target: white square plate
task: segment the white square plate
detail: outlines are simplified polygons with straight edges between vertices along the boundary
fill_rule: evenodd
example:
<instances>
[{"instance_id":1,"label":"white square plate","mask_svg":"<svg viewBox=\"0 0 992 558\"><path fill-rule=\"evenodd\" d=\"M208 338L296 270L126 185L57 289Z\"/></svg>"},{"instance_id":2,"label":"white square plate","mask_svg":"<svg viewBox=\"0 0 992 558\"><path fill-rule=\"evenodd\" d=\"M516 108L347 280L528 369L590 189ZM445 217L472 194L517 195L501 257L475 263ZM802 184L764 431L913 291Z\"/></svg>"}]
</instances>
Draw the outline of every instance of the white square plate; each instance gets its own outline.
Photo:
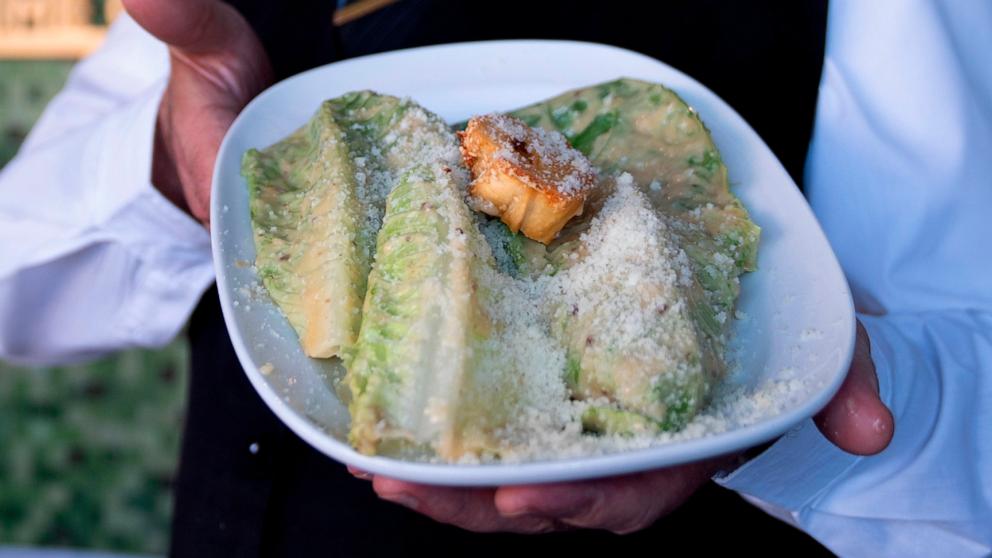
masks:
<instances>
[{"instance_id":1,"label":"white square plate","mask_svg":"<svg viewBox=\"0 0 992 558\"><path fill-rule=\"evenodd\" d=\"M558 481L615 475L684 463L739 450L770 440L821 409L839 388L851 359L855 332L853 308L847 283L817 221L792 180L766 145L740 116L708 89L677 70L644 55L604 45L558 41L497 41L425 47L347 60L311 70L274 85L251 102L232 125L220 149L213 178L211 223L214 260L224 317L236 352L253 386L275 414L308 443L333 458L371 472L405 480L442 485L484 486ZM784 405L770 406L768 412L743 426L700 438L662 444L646 449L605 455L518 464L452 465L408 462L358 454L347 443L349 414L334 392L332 380L343 373L340 365L306 358L290 325L267 296L253 269L254 253L246 184L240 173L242 155L251 147L261 148L277 142L308 121L323 100L354 90L366 89L411 98L453 123L477 113L511 110L580 87L620 77L629 77L662 83L678 93L697 110L710 130L727 166L734 189L762 230L758 270L744 277L739 307L747 317L736 325L735 342L740 348L738 381L754 388L799 378L801 385Z\"/></svg>"}]
</instances>

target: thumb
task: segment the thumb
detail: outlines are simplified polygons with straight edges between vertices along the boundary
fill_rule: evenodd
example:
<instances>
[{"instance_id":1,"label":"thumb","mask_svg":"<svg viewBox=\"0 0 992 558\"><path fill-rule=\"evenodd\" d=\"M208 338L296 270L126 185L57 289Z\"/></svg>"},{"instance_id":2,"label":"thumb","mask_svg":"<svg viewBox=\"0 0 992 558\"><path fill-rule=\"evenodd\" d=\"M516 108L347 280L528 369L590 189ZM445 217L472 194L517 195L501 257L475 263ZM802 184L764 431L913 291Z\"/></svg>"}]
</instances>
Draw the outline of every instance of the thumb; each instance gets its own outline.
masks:
<instances>
[{"instance_id":1,"label":"thumb","mask_svg":"<svg viewBox=\"0 0 992 558\"><path fill-rule=\"evenodd\" d=\"M891 412L880 399L878 383L874 365L870 355L870 346L867 333L859 322L854 357L847 377L831 402L815 417L815 421L823 435L840 448L850 453L861 455L873 455L885 450L893 436L894 424Z\"/></svg>"},{"instance_id":2,"label":"thumb","mask_svg":"<svg viewBox=\"0 0 992 558\"><path fill-rule=\"evenodd\" d=\"M222 51L235 45L237 40L245 31L243 22L235 10L219 0L123 0L124 8L134 20L151 34L168 45L191 54L202 54Z\"/></svg>"}]
</instances>

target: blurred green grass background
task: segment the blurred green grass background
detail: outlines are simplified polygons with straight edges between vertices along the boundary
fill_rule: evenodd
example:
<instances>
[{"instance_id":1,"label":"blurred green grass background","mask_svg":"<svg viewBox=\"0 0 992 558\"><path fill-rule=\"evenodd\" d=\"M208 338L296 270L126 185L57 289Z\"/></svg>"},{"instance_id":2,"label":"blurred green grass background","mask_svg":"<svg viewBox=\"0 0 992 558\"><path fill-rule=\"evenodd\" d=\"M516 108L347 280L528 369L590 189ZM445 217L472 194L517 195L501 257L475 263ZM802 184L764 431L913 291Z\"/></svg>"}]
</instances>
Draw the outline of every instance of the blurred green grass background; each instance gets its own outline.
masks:
<instances>
[{"instance_id":1,"label":"blurred green grass background","mask_svg":"<svg viewBox=\"0 0 992 558\"><path fill-rule=\"evenodd\" d=\"M166 552L171 514L171 485L177 461L188 373L188 349L182 336L160 351L131 350L86 365L34 368L13 366L0 361L0 545L56 546L158 554ZM0 168L10 160L47 103L61 87L74 63L64 61L0 61Z\"/></svg>"}]
</instances>

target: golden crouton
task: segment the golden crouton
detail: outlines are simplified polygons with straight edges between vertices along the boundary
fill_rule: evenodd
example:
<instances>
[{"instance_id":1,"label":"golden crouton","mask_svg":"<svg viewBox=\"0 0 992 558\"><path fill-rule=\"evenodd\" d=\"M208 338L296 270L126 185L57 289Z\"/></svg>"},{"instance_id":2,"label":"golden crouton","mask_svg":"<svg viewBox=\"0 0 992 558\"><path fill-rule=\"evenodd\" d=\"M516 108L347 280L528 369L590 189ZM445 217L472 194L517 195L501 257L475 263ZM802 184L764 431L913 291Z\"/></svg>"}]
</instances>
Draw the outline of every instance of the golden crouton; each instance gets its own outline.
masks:
<instances>
[{"instance_id":1,"label":"golden crouton","mask_svg":"<svg viewBox=\"0 0 992 558\"><path fill-rule=\"evenodd\" d=\"M464 131L459 133L462 156L473 177L469 190L475 209L500 218L514 232L520 231L529 238L547 244L553 240L568 220L582 212L588 192L596 181L596 170L582 154L571 147L560 133L530 127L514 117L503 115L486 115L472 118Z\"/></svg>"}]
</instances>

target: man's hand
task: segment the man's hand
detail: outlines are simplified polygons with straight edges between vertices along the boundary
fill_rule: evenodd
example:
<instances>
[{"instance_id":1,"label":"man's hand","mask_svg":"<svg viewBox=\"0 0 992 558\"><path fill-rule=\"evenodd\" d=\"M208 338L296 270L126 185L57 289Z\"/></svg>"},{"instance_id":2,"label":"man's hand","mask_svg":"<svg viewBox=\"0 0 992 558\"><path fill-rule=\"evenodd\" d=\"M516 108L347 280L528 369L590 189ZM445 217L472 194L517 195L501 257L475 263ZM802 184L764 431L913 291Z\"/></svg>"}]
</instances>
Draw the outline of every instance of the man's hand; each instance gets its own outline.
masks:
<instances>
[{"instance_id":1,"label":"man's hand","mask_svg":"<svg viewBox=\"0 0 992 558\"><path fill-rule=\"evenodd\" d=\"M217 0L123 0L124 8L142 27L169 46L171 72L158 115L153 166L153 183L169 199L205 225L209 225L210 189L214 162L223 137L240 110L272 80L272 71L264 50L249 24L230 6Z\"/></svg>"},{"instance_id":2,"label":"man's hand","mask_svg":"<svg viewBox=\"0 0 992 558\"><path fill-rule=\"evenodd\" d=\"M535 533L572 528L591 528L626 533L643 529L664 515L674 510L719 469L724 458L631 475L588 481L526 486L510 486L491 489L463 489L421 485L380 477L372 477L374 489L381 498L405 505L438 521L480 532L503 531ZM814 419L823 434L838 447L853 454L871 455L882 451L890 442L894 427L891 413L879 398L878 383L870 353L869 339L859 322L853 363L846 379L835 397ZM372 478L362 472L351 470L359 478Z\"/></svg>"}]
</instances>

